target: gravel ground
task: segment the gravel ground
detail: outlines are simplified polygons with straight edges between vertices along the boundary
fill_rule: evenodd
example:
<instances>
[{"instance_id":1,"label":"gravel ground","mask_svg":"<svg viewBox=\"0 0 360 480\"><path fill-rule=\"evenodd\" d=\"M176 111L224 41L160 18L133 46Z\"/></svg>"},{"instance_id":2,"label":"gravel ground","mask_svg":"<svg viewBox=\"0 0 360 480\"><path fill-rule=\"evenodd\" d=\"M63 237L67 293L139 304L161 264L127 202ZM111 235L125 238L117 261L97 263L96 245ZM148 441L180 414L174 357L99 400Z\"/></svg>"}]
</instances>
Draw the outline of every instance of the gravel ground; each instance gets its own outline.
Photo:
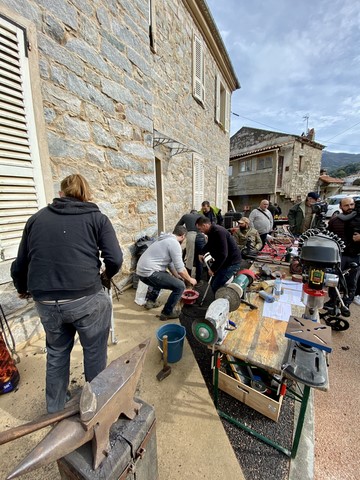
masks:
<instances>
[{"instance_id":1,"label":"gravel ground","mask_svg":"<svg viewBox=\"0 0 360 480\"><path fill-rule=\"evenodd\" d=\"M289 471L290 459L282 453L224 419L222 419L223 424L244 474L248 480L287 480ZM219 409L274 441L289 449L291 448L291 440L293 431L294 403L292 399L285 397L278 422L275 422L223 392L219 390ZM202 307L199 305L205 291L207 283L203 281L196 288L200 294L196 303L192 305L184 305L180 317L180 321L187 331L187 338L197 361L211 396L213 396L211 361L211 350L194 338L191 329L192 321L196 318L204 318L207 307L215 299L210 288Z\"/></svg>"}]
</instances>

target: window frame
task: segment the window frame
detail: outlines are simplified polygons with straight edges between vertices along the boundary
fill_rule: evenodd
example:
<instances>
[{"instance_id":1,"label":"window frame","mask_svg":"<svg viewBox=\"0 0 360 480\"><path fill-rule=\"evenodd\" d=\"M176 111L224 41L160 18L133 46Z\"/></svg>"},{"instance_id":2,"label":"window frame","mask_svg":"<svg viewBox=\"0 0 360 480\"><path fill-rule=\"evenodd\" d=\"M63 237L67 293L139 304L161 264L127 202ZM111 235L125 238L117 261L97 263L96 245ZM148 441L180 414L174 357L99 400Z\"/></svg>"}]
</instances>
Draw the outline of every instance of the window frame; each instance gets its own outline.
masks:
<instances>
[{"instance_id":1,"label":"window frame","mask_svg":"<svg viewBox=\"0 0 360 480\"><path fill-rule=\"evenodd\" d=\"M224 190L224 174L221 169L220 167L216 167L216 201L215 205L219 208L221 209L223 204Z\"/></svg>"},{"instance_id":2,"label":"window frame","mask_svg":"<svg viewBox=\"0 0 360 480\"><path fill-rule=\"evenodd\" d=\"M229 132L230 120L230 93L220 75L217 73L215 81L215 121L226 133Z\"/></svg>"},{"instance_id":3,"label":"window frame","mask_svg":"<svg viewBox=\"0 0 360 480\"><path fill-rule=\"evenodd\" d=\"M205 74L204 51L203 41L194 31L193 36L193 50L192 55L193 63L192 61L193 73L193 97L204 106L205 100Z\"/></svg>"},{"instance_id":4,"label":"window frame","mask_svg":"<svg viewBox=\"0 0 360 480\"><path fill-rule=\"evenodd\" d=\"M273 160L272 156L261 156L263 157L258 157L256 163L256 169L257 171L271 169L273 168ZM264 162L264 166L261 166L261 163ZM270 165L267 164L270 163Z\"/></svg>"},{"instance_id":5,"label":"window frame","mask_svg":"<svg viewBox=\"0 0 360 480\"><path fill-rule=\"evenodd\" d=\"M156 0L148 0L149 2L148 7L149 5L149 36L150 48L153 53L157 53L157 44L156 39L157 35L156 22Z\"/></svg>"},{"instance_id":6,"label":"window frame","mask_svg":"<svg viewBox=\"0 0 360 480\"><path fill-rule=\"evenodd\" d=\"M37 139L46 134L39 130L37 113L34 100L34 90L38 94L39 78L38 65L35 61L37 54L33 52L34 45L30 51L28 38L34 38L35 32L30 30L29 21L21 22L18 15L4 15L0 8L0 27L2 31L2 42L0 46L4 61L2 80L3 85L2 92L3 109L0 120L0 128L2 139L2 153L0 158L1 174L0 181L0 267L5 267L6 262L16 258L18 248L27 219L46 204L45 184L43 176L43 168L41 160L41 147ZM36 63L36 67L30 63Z\"/></svg>"},{"instance_id":7,"label":"window frame","mask_svg":"<svg viewBox=\"0 0 360 480\"><path fill-rule=\"evenodd\" d=\"M252 158L241 161L240 160L239 169L239 173L248 173L253 171L253 165ZM250 168L247 167L251 166L250 167Z\"/></svg>"},{"instance_id":8,"label":"window frame","mask_svg":"<svg viewBox=\"0 0 360 480\"><path fill-rule=\"evenodd\" d=\"M193 209L200 210L203 199L204 193L204 162L203 158L199 155L193 152Z\"/></svg>"}]
</instances>

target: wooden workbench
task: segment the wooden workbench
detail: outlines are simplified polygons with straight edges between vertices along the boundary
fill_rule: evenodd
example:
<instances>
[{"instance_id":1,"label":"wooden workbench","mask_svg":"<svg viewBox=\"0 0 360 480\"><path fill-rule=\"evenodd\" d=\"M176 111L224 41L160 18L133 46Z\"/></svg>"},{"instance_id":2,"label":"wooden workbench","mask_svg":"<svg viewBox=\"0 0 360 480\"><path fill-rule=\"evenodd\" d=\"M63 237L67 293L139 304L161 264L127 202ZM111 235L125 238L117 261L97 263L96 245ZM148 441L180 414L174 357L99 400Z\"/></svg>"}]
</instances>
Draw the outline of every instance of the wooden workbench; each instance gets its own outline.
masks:
<instances>
[{"instance_id":1,"label":"wooden workbench","mask_svg":"<svg viewBox=\"0 0 360 480\"><path fill-rule=\"evenodd\" d=\"M257 293L250 293L250 302L259 307L258 309L250 309L250 307L242 303L238 310L230 313L230 318L237 326L236 330L229 333L222 344L215 347L222 353L228 354L236 358L261 368L271 373L280 374L289 340L285 337L285 333L288 322L262 316L264 301ZM296 305L291 305L291 315L300 316L304 313L304 308Z\"/></svg>"},{"instance_id":2,"label":"wooden workbench","mask_svg":"<svg viewBox=\"0 0 360 480\"><path fill-rule=\"evenodd\" d=\"M230 313L230 319L237 325L236 329L228 333L224 341L215 347L214 392L214 399L215 405L218 409L218 390L221 386L230 394L241 400L242 391L251 397L250 388L244 389L242 384L230 378L226 379L226 375L220 371L222 357L229 355L248 364L258 367L272 374L281 374L290 339L284 337L288 322L263 316L263 309L265 301L256 293L251 293L247 299L252 304L259 307L253 310L243 302L236 311ZM260 434L248 426L243 424L219 409L218 412L220 416L292 458L296 456L301 435L311 387L303 385L298 396L301 400L301 405L292 445L290 450ZM256 409L276 421L280 412L275 410L281 407L282 397L277 404L271 400L263 402L257 393L255 398L251 398L251 402L258 407ZM305 310L305 306L291 305L291 315L301 317ZM269 409L273 410L273 416L267 413ZM286 372L282 372L286 378Z\"/></svg>"}]
</instances>

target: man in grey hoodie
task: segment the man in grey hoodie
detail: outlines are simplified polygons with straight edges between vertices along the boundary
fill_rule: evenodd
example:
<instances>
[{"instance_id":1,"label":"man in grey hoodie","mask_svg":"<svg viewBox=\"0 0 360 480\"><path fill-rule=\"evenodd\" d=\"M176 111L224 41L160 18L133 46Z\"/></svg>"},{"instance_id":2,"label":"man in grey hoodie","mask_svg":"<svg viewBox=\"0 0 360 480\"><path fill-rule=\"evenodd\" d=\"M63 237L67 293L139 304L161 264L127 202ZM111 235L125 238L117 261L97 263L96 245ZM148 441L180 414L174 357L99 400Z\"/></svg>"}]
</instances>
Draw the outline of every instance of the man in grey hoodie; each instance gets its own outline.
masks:
<instances>
[{"instance_id":1,"label":"man in grey hoodie","mask_svg":"<svg viewBox=\"0 0 360 480\"><path fill-rule=\"evenodd\" d=\"M172 291L167 300L160 315L160 320L164 321L170 319L178 318L180 312L176 311L175 307L182 295L185 289L184 280L192 285L196 285L196 280L190 277L183 262L181 244L185 239L187 231L184 226L179 225L174 228L173 234L161 234L157 241L151 244L141 256L138 262L136 272L142 282L151 287L147 297L147 302L155 306L161 289L167 289Z\"/></svg>"}]
</instances>

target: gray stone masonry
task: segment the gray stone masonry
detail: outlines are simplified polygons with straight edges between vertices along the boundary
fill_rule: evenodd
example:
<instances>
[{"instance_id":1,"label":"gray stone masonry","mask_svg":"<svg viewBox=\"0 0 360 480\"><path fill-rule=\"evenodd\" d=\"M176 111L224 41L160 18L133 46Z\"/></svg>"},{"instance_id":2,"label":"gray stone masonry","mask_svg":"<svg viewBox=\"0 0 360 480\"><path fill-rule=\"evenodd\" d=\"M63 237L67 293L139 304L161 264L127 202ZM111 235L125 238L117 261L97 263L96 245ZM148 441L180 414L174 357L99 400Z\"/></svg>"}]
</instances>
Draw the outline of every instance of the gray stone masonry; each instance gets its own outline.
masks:
<instances>
[{"instance_id":1,"label":"gray stone masonry","mask_svg":"<svg viewBox=\"0 0 360 480\"><path fill-rule=\"evenodd\" d=\"M204 40L206 98L202 106L192 97L192 34L203 35L182 0L157 0L156 5L156 54L150 50L148 26L148 0L97 0L0 0L0 15L26 28L31 47L28 58L31 68L31 82L37 85L33 95L33 102L36 107L36 124L41 126L41 140L47 152L40 160L47 173L47 203L58 193L60 181L68 174L80 172L87 178L93 190L93 199L112 222L124 253L124 267L115 280L121 289L131 278L134 267L132 257L134 243L140 236L157 234L158 211L163 208L165 229L171 231L181 215L193 208L193 151L204 159L204 198L215 203L217 175L223 174L223 193L220 207L226 208L228 180L229 135L214 121L215 101L215 78L218 68L208 46ZM21 342L38 329L38 320L33 308L18 299L9 275L11 261L0 263L0 296L14 323L14 329ZM182 143L191 151L174 156L168 150L164 157L152 145L154 129ZM161 160L161 176L155 170L155 155ZM157 194L162 187L161 203Z\"/></svg>"}]
</instances>

